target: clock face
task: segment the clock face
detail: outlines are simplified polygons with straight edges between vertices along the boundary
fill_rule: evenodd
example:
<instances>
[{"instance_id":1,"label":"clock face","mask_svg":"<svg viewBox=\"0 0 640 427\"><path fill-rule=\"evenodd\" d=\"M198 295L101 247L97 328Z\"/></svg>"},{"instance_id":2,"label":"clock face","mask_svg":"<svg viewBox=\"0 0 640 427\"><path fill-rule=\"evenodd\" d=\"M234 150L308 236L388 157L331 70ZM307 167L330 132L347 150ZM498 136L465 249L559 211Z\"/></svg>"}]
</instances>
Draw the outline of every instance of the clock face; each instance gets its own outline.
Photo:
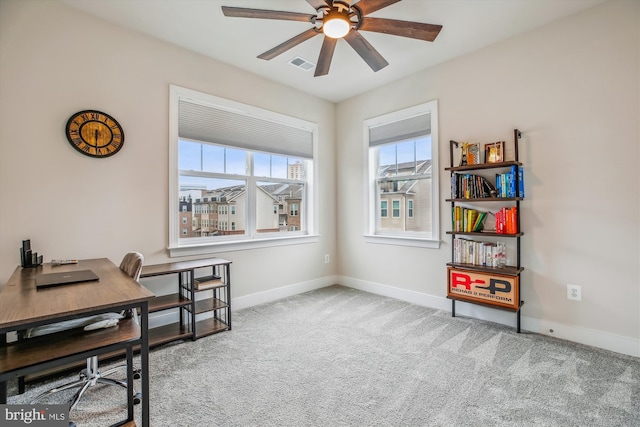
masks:
<instances>
[{"instance_id":1,"label":"clock face","mask_svg":"<svg viewBox=\"0 0 640 427\"><path fill-rule=\"evenodd\" d=\"M85 110L74 114L68 121L66 127L66 132L67 138L73 147L80 152L91 157L96 157L100 158L114 155L121 149L124 143L124 133L122 127L114 118L107 114L93 110Z\"/></svg>"}]
</instances>

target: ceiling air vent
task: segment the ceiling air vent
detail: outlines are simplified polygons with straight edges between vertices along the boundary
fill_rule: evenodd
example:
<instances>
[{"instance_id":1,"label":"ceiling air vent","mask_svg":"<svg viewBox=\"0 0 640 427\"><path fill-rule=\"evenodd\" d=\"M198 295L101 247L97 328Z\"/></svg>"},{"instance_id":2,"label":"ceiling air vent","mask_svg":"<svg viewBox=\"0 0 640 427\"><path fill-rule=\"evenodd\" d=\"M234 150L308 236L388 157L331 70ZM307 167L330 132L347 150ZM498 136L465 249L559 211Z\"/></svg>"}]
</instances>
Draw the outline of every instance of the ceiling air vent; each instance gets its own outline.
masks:
<instances>
[{"instance_id":1,"label":"ceiling air vent","mask_svg":"<svg viewBox=\"0 0 640 427\"><path fill-rule=\"evenodd\" d=\"M313 63L305 59L298 56L297 56L288 63L292 65L305 71L308 71L314 68L316 64Z\"/></svg>"}]
</instances>

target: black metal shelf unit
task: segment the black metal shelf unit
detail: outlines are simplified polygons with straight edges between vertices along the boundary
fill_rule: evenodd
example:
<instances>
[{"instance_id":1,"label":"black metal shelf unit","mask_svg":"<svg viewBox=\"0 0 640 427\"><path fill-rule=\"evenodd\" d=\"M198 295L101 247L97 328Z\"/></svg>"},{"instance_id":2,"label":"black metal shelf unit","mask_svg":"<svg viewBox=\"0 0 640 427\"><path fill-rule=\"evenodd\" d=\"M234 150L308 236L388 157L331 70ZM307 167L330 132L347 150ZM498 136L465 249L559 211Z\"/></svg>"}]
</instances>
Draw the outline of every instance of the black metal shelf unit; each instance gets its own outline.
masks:
<instances>
[{"instance_id":1,"label":"black metal shelf unit","mask_svg":"<svg viewBox=\"0 0 640 427\"><path fill-rule=\"evenodd\" d=\"M144 266L141 275L141 279L173 275L177 278L177 292L158 296L149 302L149 312L154 313L171 309L177 309L179 315L177 321L161 326L149 329L150 347L178 340L190 339L195 340L202 337L231 329L231 300L230 293L231 281L230 266L231 262L220 258L209 258L209 259L175 262L163 264ZM147 280L143 280L144 286L151 286Z\"/></svg>"},{"instance_id":2,"label":"black metal shelf unit","mask_svg":"<svg viewBox=\"0 0 640 427\"><path fill-rule=\"evenodd\" d=\"M516 312L517 332L521 332L521 308L525 302L520 299L521 273L523 269L521 262L521 237L525 234L521 232L520 215L520 203L523 199L523 195L520 191L520 175L515 173L515 197L489 197L461 198L454 194L445 201L450 202L453 216L456 205L462 204L469 205L480 203L506 203L516 207L516 232L506 234L493 231L446 231L451 237L451 262L447 263L448 271L448 288L447 297L452 301L452 316L455 317L456 301L475 304L487 307ZM455 251L454 242L457 235L479 237L489 240L496 238L504 238L515 239L515 264L498 267L455 262ZM484 277L498 279L502 277L513 281L514 300L507 304L502 304L497 297L494 301L479 298L474 296L472 291L465 293L452 293L452 275L453 274L480 274ZM473 171L486 171L516 168L521 168L523 164L519 161L518 148L522 135L518 129L514 129L514 140L513 144L514 160L495 163L486 163L454 166L454 148L459 147L460 143L450 140L450 167L445 168L450 174L453 181L457 174L467 174ZM491 285L480 287L484 289L488 288L486 295L490 295L495 289ZM466 284L471 282L462 282Z\"/></svg>"}]
</instances>

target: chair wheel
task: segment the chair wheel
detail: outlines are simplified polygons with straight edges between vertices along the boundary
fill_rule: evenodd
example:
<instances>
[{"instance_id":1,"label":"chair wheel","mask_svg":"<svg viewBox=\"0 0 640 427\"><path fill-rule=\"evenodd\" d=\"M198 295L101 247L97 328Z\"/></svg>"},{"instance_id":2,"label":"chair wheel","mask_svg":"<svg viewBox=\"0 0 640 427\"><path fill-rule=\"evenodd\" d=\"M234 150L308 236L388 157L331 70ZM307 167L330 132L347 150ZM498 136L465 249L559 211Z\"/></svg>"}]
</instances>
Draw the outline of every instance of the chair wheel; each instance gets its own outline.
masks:
<instances>
[{"instance_id":1,"label":"chair wheel","mask_svg":"<svg viewBox=\"0 0 640 427\"><path fill-rule=\"evenodd\" d=\"M135 379L140 379L142 376L142 370L139 368L135 369L134 368L133 377Z\"/></svg>"},{"instance_id":2,"label":"chair wheel","mask_svg":"<svg viewBox=\"0 0 640 427\"><path fill-rule=\"evenodd\" d=\"M134 405L140 404L142 400L142 394L141 392L137 392L134 394L133 401Z\"/></svg>"}]
</instances>

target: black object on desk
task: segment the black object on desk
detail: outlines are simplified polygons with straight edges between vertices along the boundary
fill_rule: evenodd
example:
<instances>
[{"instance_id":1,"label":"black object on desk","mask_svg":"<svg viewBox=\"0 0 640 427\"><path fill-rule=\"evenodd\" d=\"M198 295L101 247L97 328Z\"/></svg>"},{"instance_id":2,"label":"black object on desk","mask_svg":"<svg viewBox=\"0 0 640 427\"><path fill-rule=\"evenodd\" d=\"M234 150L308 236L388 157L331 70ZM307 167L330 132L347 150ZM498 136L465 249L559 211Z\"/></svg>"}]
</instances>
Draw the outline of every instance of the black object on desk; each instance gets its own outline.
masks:
<instances>
[{"instance_id":1,"label":"black object on desk","mask_svg":"<svg viewBox=\"0 0 640 427\"><path fill-rule=\"evenodd\" d=\"M37 252L33 252L31 248L31 244L30 239L22 240L22 246L20 249L21 266L24 268L30 268L40 266L43 262L43 256L38 254Z\"/></svg>"},{"instance_id":2,"label":"black object on desk","mask_svg":"<svg viewBox=\"0 0 640 427\"><path fill-rule=\"evenodd\" d=\"M40 274L35 277L36 287L37 289L48 288L48 287L85 282L98 281L99 279L97 275L91 270L76 270L78 271L56 272L57 273Z\"/></svg>"}]
</instances>

